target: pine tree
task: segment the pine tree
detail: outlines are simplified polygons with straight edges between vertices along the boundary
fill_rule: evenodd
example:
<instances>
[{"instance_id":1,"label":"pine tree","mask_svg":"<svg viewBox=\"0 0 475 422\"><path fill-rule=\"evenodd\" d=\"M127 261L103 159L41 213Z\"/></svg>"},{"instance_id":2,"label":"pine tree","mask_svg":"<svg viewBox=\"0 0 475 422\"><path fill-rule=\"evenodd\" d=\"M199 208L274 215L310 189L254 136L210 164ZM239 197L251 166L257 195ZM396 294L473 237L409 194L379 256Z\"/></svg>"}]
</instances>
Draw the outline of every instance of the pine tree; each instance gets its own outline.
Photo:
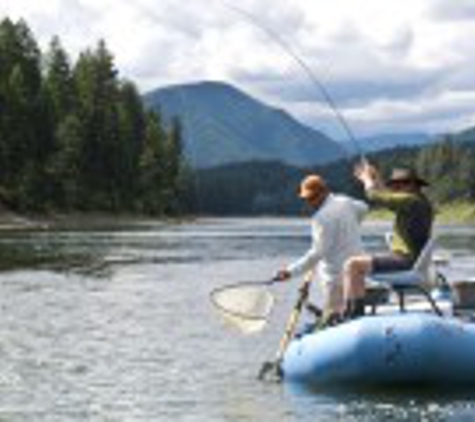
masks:
<instances>
[{"instance_id":1,"label":"pine tree","mask_svg":"<svg viewBox=\"0 0 475 422\"><path fill-rule=\"evenodd\" d=\"M166 190L167 195L166 202L168 205L168 213L175 213L179 208L179 199L180 193L184 188L184 167L183 156L182 133L182 127L180 121L176 118L174 118L166 136L165 151L167 158L165 165L165 175L164 175L167 187Z\"/></svg>"},{"instance_id":2,"label":"pine tree","mask_svg":"<svg viewBox=\"0 0 475 422\"><path fill-rule=\"evenodd\" d=\"M40 51L28 27L23 20L15 24L8 19L4 19L0 24L0 63L2 64L0 72L0 96L2 100L3 108L0 123L0 178L5 192L16 202L31 203L41 201L43 170L43 162L48 150L51 135L47 117L47 110L42 91L42 83L40 63L41 57Z\"/></svg>"},{"instance_id":3,"label":"pine tree","mask_svg":"<svg viewBox=\"0 0 475 422\"><path fill-rule=\"evenodd\" d=\"M139 185L140 211L149 214L162 214L166 211L167 205L164 199L168 196L168 190L167 181L165 177L166 172L165 167L166 160L165 143L165 137L159 117L156 113L148 112L146 116L146 129L143 147L139 163L140 173Z\"/></svg>"},{"instance_id":4,"label":"pine tree","mask_svg":"<svg viewBox=\"0 0 475 422\"><path fill-rule=\"evenodd\" d=\"M88 193L84 191L84 187L81 183L82 157L82 153L84 141L84 132L79 118L73 112L61 120L56 129L56 139L58 144L58 148L51 158L51 162L49 167L52 178L51 183L55 193L53 200L57 207L62 209L69 210L79 209L81 210L88 209L87 202Z\"/></svg>"},{"instance_id":5,"label":"pine tree","mask_svg":"<svg viewBox=\"0 0 475 422\"><path fill-rule=\"evenodd\" d=\"M113 58L106 48L105 43L101 41L94 52L87 51L80 56L74 71L74 77L78 95L80 121L84 129L84 141L81 168L82 183L90 198L90 204L93 209L113 210L120 207L119 199L120 195L117 181L120 170L117 164L120 152L119 145L119 119L117 107L118 94L119 96L117 73L113 63Z\"/></svg>"},{"instance_id":6,"label":"pine tree","mask_svg":"<svg viewBox=\"0 0 475 422\"><path fill-rule=\"evenodd\" d=\"M145 112L141 98L134 84L130 82L123 82L120 88L118 105L119 125L119 151L118 156L120 160L119 165L120 169L118 182L120 189L122 202L127 209L131 210L135 209L136 195L139 187L138 184L139 163L144 141L146 128Z\"/></svg>"},{"instance_id":7,"label":"pine tree","mask_svg":"<svg viewBox=\"0 0 475 422\"><path fill-rule=\"evenodd\" d=\"M52 108L51 112L56 126L71 113L75 110L75 97L76 95L73 83L73 77L70 62L67 54L62 47L58 37L54 37L50 44L49 50L44 61L45 72L44 81L44 86Z\"/></svg>"}]
</instances>

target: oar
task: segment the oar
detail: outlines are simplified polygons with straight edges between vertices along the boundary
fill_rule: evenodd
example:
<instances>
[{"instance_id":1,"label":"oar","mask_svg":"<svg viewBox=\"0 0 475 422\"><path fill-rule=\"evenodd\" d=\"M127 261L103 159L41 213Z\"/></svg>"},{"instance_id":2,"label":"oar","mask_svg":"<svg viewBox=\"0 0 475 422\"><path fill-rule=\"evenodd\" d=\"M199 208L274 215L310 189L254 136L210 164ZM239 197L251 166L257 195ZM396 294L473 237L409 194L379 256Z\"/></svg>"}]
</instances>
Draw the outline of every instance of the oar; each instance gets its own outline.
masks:
<instances>
[{"instance_id":1,"label":"oar","mask_svg":"<svg viewBox=\"0 0 475 422\"><path fill-rule=\"evenodd\" d=\"M265 379L266 375L273 371L274 375L280 379L282 374L281 375L280 364L284 354L290 342L293 338L300 316L302 310L308 298L309 288L313 279L314 272L313 270L306 273L303 283L299 289L299 294L296 302L289 316L284 333L280 340L278 349L275 357L273 361L268 361L264 362L259 372L258 377L259 381Z\"/></svg>"}]
</instances>

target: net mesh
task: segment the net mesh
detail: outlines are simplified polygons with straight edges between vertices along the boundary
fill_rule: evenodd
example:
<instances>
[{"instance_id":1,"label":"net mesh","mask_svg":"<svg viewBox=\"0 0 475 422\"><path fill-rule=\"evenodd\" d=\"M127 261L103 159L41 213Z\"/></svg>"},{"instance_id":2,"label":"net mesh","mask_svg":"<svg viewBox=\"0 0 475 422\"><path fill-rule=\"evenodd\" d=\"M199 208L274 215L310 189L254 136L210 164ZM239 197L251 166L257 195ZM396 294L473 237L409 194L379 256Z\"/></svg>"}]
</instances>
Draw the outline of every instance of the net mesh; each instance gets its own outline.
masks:
<instances>
[{"instance_id":1,"label":"net mesh","mask_svg":"<svg viewBox=\"0 0 475 422\"><path fill-rule=\"evenodd\" d=\"M249 334L261 331L266 326L267 318L271 311L274 303L274 297L265 285L253 283L229 286L215 290L211 293L211 298L214 305L219 312L226 325L230 326L245 334Z\"/></svg>"}]
</instances>

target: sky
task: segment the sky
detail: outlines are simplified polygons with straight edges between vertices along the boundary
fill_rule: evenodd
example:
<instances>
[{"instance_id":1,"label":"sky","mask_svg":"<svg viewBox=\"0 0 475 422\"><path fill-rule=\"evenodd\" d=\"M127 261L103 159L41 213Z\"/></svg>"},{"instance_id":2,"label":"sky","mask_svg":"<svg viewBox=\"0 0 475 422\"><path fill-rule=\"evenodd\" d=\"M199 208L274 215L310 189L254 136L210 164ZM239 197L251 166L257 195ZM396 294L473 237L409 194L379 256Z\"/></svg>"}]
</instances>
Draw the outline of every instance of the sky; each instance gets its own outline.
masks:
<instances>
[{"instance_id":1,"label":"sky","mask_svg":"<svg viewBox=\"0 0 475 422\"><path fill-rule=\"evenodd\" d=\"M25 19L42 49L46 49L52 37L57 34L74 61L80 51L95 47L102 38L112 53L121 76L135 82L142 93L171 84L191 83L204 80L217 80L229 83L262 101L285 110L301 121L340 139L345 139L345 131L317 85L322 84L335 107L357 137L383 133L425 132L433 134L452 132L475 125L475 0L242 0L238 2L230 0L1 0L0 18ZM313 82L304 68L308 68L318 83Z\"/></svg>"}]
</instances>

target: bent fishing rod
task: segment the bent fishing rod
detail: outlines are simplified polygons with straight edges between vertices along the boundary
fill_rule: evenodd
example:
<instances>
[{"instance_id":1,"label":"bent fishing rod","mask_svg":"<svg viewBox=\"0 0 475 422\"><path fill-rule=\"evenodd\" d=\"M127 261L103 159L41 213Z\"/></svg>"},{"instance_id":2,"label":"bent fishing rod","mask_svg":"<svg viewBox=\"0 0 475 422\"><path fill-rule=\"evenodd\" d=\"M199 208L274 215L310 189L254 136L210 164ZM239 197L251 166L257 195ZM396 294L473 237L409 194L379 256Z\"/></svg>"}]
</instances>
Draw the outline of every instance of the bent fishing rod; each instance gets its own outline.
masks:
<instances>
[{"instance_id":1,"label":"bent fishing rod","mask_svg":"<svg viewBox=\"0 0 475 422\"><path fill-rule=\"evenodd\" d=\"M273 40L278 45L295 61L304 72L311 82L319 91L339 122L350 142L353 144L354 148L362 163L368 163L364 152L357 140L347 121L338 108L335 102L324 85L308 65L284 39L272 29L265 25L251 13L237 7L224 2L221 4L228 9L242 16L249 22L267 34L269 38Z\"/></svg>"}]
</instances>

